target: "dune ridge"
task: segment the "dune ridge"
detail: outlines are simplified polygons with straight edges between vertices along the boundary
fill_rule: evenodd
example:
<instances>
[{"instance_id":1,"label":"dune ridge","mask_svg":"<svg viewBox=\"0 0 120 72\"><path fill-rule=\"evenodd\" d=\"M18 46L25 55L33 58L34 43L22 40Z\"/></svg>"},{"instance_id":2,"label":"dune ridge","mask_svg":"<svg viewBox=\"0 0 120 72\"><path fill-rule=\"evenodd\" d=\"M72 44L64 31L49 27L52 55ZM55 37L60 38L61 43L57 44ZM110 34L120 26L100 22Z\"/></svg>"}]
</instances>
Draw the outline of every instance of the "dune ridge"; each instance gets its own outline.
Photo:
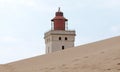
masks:
<instances>
[{"instance_id":1,"label":"dune ridge","mask_svg":"<svg viewBox=\"0 0 120 72\"><path fill-rule=\"evenodd\" d=\"M120 36L116 36L118 37L115 37L108 39L92 43L76 47L67 49L65 50L52 53L44 55L31 58L23 60L10 63L4 65L0 65L0 72L120 72Z\"/></svg>"}]
</instances>

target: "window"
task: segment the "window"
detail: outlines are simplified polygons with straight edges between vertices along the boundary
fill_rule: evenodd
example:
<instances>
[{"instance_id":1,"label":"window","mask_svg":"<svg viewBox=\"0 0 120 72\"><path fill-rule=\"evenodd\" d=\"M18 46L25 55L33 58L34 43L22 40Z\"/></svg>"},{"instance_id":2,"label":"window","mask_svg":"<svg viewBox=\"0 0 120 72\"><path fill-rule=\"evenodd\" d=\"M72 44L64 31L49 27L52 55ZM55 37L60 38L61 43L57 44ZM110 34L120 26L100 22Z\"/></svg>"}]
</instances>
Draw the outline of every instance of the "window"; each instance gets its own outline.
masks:
<instances>
[{"instance_id":1,"label":"window","mask_svg":"<svg viewBox=\"0 0 120 72\"><path fill-rule=\"evenodd\" d=\"M47 52L48 54L49 52L49 46Z\"/></svg>"},{"instance_id":2,"label":"window","mask_svg":"<svg viewBox=\"0 0 120 72\"><path fill-rule=\"evenodd\" d=\"M62 50L64 50L64 46L62 46Z\"/></svg>"},{"instance_id":3,"label":"window","mask_svg":"<svg viewBox=\"0 0 120 72\"><path fill-rule=\"evenodd\" d=\"M61 37L59 37L59 40L61 40Z\"/></svg>"},{"instance_id":4,"label":"window","mask_svg":"<svg viewBox=\"0 0 120 72\"><path fill-rule=\"evenodd\" d=\"M66 40L68 40L66 36L65 39Z\"/></svg>"}]
</instances>

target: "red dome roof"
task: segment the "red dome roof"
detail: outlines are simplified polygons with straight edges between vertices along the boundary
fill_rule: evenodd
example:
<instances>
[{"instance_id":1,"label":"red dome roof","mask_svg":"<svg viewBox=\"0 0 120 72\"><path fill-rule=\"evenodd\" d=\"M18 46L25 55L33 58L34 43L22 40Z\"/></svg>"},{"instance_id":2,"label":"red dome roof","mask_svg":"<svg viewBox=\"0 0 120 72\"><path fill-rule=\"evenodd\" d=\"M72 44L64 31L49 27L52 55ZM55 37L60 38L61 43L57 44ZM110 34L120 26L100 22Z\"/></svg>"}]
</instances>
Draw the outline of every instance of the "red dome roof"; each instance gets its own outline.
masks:
<instances>
[{"instance_id":1,"label":"red dome roof","mask_svg":"<svg viewBox=\"0 0 120 72\"><path fill-rule=\"evenodd\" d=\"M58 16L54 17L51 21L57 20L58 19L62 19L66 21L69 21L67 19L62 16Z\"/></svg>"}]
</instances>

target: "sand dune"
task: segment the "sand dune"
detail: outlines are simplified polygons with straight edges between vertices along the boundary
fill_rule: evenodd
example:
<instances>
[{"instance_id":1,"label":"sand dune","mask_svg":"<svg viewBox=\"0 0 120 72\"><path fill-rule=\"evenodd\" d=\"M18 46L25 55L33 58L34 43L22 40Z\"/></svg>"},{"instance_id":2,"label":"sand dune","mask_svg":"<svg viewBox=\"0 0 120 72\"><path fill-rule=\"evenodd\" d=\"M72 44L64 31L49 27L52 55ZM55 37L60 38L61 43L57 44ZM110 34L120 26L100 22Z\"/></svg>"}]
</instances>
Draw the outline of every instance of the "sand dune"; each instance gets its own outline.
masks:
<instances>
[{"instance_id":1,"label":"sand dune","mask_svg":"<svg viewBox=\"0 0 120 72\"><path fill-rule=\"evenodd\" d=\"M120 72L120 36L119 36L117 37L116 37L100 41L84 45L73 48L70 48L63 51L60 51L49 54L44 55L31 58L15 62L3 65L0 65L0 72Z\"/></svg>"}]
</instances>

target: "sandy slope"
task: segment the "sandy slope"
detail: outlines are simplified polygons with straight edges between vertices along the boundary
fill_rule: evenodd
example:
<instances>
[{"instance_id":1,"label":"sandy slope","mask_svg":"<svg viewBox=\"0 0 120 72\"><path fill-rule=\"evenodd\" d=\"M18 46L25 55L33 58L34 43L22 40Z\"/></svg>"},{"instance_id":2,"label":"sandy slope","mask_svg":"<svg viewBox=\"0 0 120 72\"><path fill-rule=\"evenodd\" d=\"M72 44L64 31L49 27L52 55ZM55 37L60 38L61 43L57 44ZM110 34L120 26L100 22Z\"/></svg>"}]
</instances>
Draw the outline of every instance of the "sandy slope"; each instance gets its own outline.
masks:
<instances>
[{"instance_id":1,"label":"sandy slope","mask_svg":"<svg viewBox=\"0 0 120 72\"><path fill-rule=\"evenodd\" d=\"M53 52L55 53L48 54L41 56L36 57L24 60L11 63L7 64L3 66L0 66L0 72L120 72L120 36L116 37L109 39L93 43L92 43L85 45L73 48L67 49L63 51ZM1 71L3 70L9 70L7 71Z\"/></svg>"}]
</instances>

